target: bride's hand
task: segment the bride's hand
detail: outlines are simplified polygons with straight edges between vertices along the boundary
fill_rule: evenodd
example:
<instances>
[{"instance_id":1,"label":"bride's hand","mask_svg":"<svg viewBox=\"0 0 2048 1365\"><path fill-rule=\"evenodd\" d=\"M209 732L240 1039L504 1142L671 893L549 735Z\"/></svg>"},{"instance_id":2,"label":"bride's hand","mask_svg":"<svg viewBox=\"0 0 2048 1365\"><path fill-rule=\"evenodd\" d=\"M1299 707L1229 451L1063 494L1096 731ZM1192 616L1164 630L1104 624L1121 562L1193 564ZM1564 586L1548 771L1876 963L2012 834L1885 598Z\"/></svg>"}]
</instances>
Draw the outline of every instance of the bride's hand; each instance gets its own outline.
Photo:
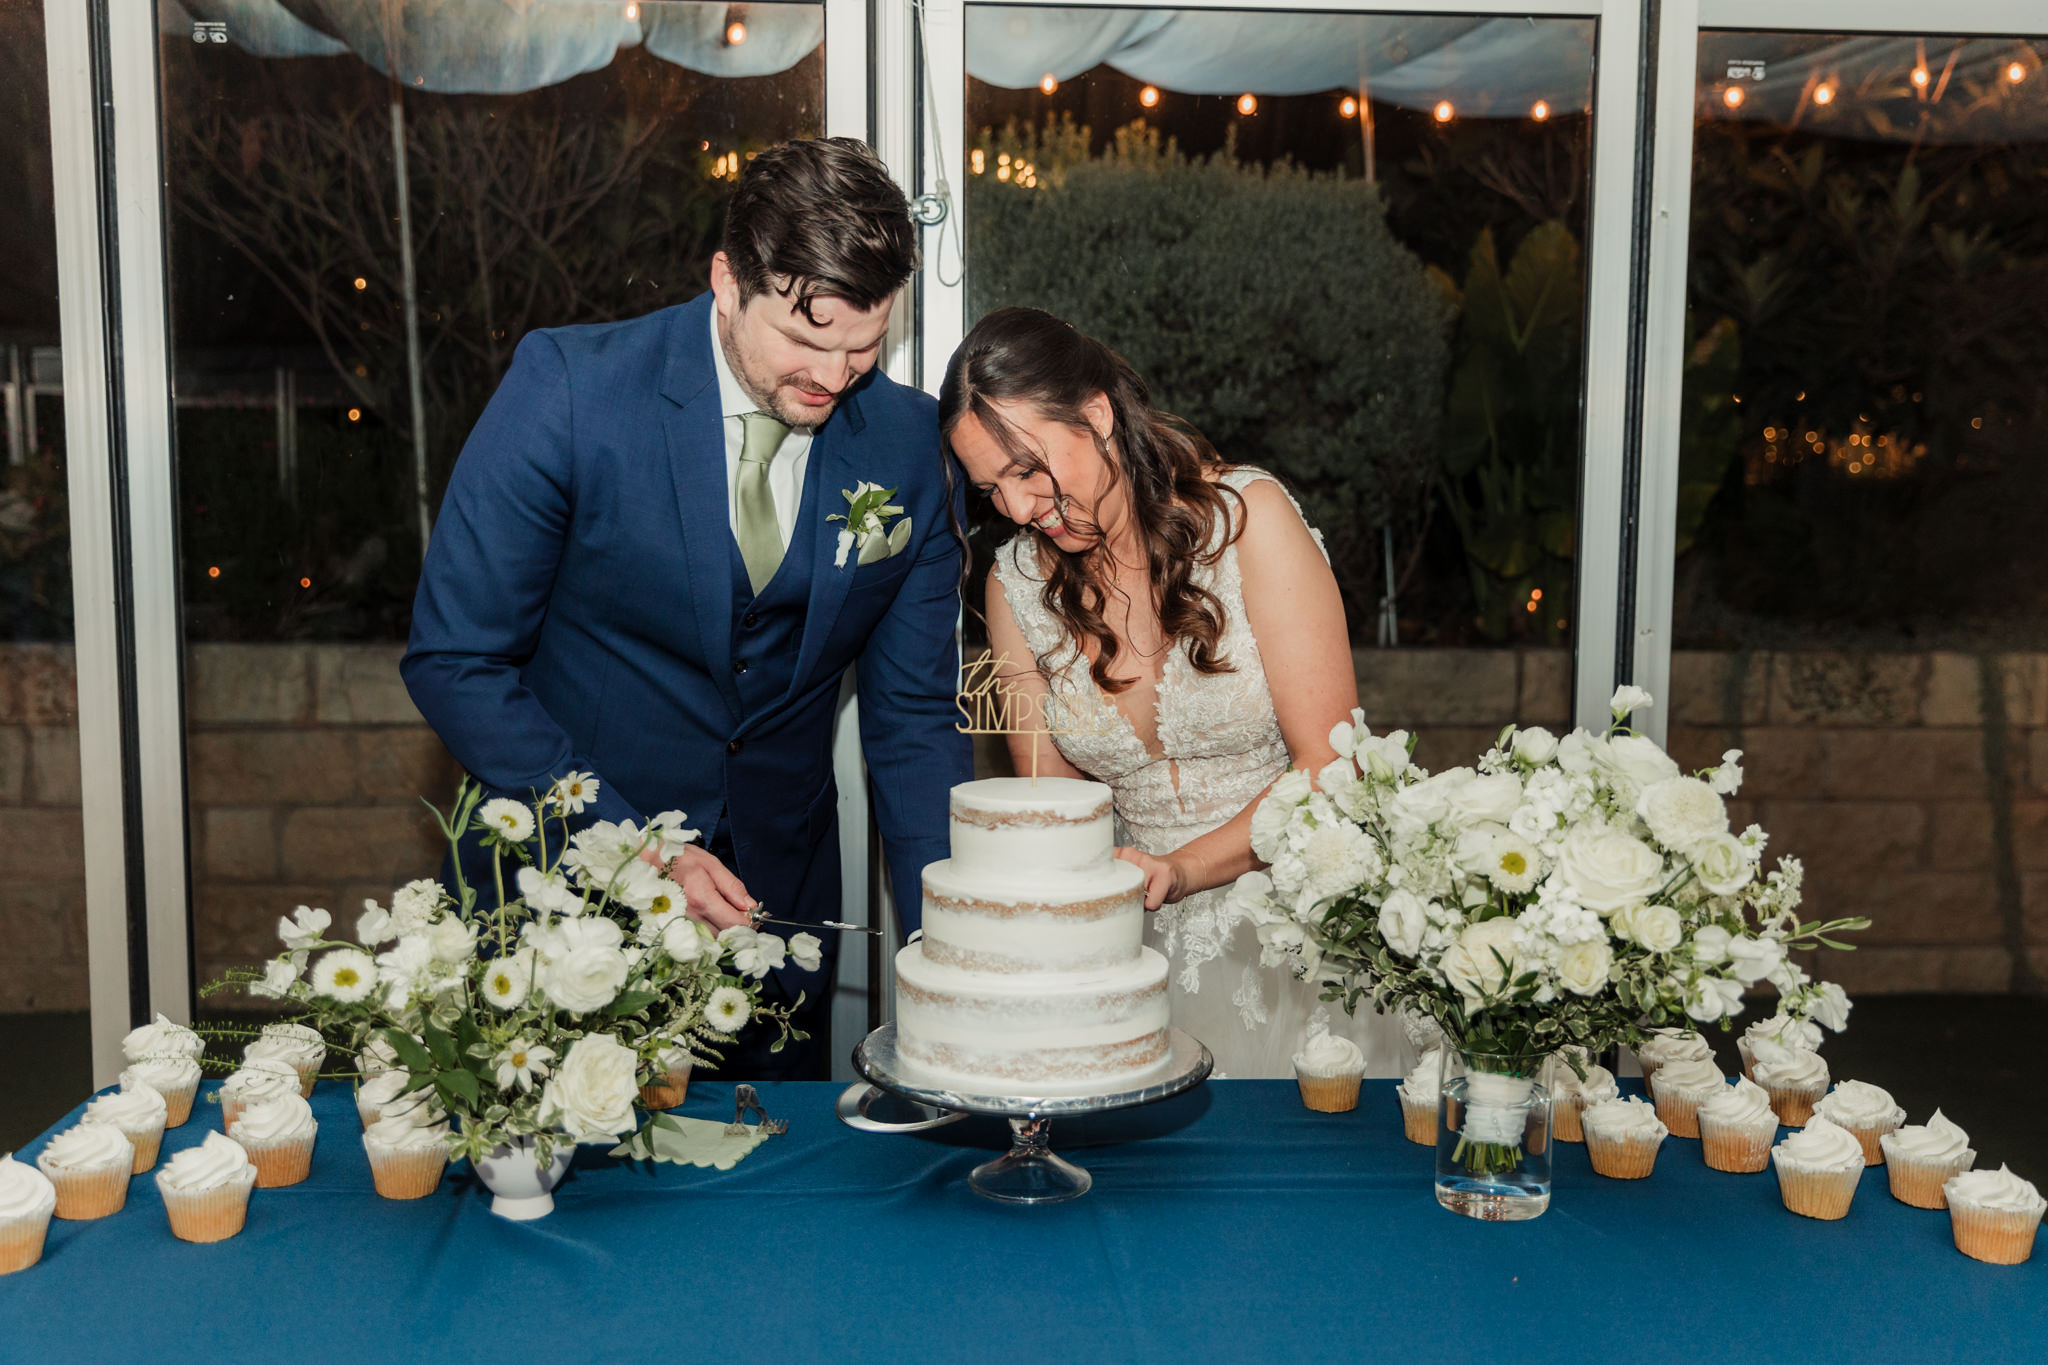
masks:
<instances>
[{"instance_id":1,"label":"bride's hand","mask_svg":"<svg viewBox=\"0 0 2048 1365\"><path fill-rule=\"evenodd\" d=\"M1164 905L1176 903L1186 894L1186 873L1171 855L1159 857L1128 846L1115 849L1116 857L1137 866L1144 874L1144 910L1153 911Z\"/></svg>"}]
</instances>

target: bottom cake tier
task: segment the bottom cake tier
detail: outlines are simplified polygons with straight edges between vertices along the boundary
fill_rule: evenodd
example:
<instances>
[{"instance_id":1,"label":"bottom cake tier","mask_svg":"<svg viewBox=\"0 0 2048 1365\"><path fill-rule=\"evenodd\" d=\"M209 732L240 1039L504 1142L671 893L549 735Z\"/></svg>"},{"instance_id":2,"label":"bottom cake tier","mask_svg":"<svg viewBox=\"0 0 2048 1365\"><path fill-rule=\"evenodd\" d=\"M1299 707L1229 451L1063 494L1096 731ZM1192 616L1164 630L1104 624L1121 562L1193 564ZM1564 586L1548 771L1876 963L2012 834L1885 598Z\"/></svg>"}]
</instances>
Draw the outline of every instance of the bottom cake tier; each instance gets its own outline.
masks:
<instances>
[{"instance_id":1,"label":"bottom cake tier","mask_svg":"<svg viewBox=\"0 0 2048 1365\"><path fill-rule=\"evenodd\" d=\"M973 1095L1074 1096L1136 1089L1165 1072L1170 1060L1166 959L1155 950L1144 947L1135 961L1091 972L1002 974L969 971L929 961L915 942L897 954L897 1045L900 1055L940 1086Z\"/></svg>"}]
</instances>

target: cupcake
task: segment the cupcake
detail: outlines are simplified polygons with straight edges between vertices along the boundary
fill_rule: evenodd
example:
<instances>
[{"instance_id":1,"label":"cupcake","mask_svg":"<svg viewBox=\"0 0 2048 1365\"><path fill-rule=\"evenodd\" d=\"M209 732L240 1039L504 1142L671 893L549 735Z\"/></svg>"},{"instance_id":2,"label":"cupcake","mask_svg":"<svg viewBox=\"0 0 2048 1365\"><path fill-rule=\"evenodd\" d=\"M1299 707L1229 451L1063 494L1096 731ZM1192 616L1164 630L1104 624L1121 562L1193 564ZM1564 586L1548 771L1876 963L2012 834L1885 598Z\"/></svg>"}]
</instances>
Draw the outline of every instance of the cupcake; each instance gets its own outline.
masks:
<instances>
[{"instance_id":1,"label":"cupcake","mask_svg":"<svg viewBox=\"0 0 2048 1365\"><path fill-rule=\"evenodd\" d=\"M200 1063L192 1057L164 1055L132 1061L128 1068L120 1073L120 1084L125 1090L133 1084L147 1085L163 1096L167 1107L166 1128L178 1128L189 1118L202 1075Z\"/></svg>"},{"instance_id":2,"label":"cupcake","mask_svg":"<svg viewBox=\"0 0 2048 1365\"><path fill-rule=\"evenodd\" d=\"M412 1077L405 1070L385 1070L377 1072L357 1088L356 1105L362 1127L366 1130L380 1119L385 1108L394 1104L412 1085Z\"/></svg>"},{"instance_id":3,"label":"cupcake","mask_svg":"<svg viewBox=\"0 0 2048 1365\"><path fill-rule=\"evenodd\" d=\"M1894 1131L1904 1122L1905 1112L1883 1088L1858 1081L1847 1081L1838 1084L1814 1106L1815 1111L1855 1135L1863 1147L1867 1165L1882 1165L1884 1161L1880 1138Z\"/></svg>"},{"instance_id":4,"label":"cupcake","mask_svg":"<svg viewBox=\"0 0 2048 1365\"><path fill-rule=\"evenodd\" d=\"M1659 1146L1669 1131L1651 1106L1634 1096L1607 1100L1587 1107L1581 1114L1581 1125L1592 1166L1597 1173L1619 1179L1643 1179L1651 1174Z\"/></svg>"},{"instance_id":5,"label":"cupcake","mask_svg":"<svg viewBox=\"0 0 2048 1365\"><path fill-rule=\"evenodd\" d=\"M380 1032L370 1037L363 1045L358 1054L358 1068L365 1081L379 1074L401 1068L395 1048Z\"/></svg>"},{"instance_id":6,"label":"cupcake","mask_svg":"<svg viewBox=\"0 0 2048 1365\"><path fill-rule=\"evenodd\" d=\"M1418 1055L1441 1048L1444 1036L1442 1026L1430 1015L1404 1013L1397 1016L1405 1038Z\"/></svg>"},{"instance_id":7,"label":"cupcake","mask_svg":"<svg viewBox=\"0 0 2048 1365\"><path fill-rule=\"evenodd\" d=\"M1758 1039L1752 1045L1752 1079L1765 1089L1781 1122L1789 1127L1800 1127L1812 1117L1814 1106L1828 1089L1829 1075L1826 1063L1815 1053Z\"/></svg>"},{"instance_id":8,"label":"cupcake","mask_svg":"<svg viewBox=\"0 0 2048 1365\"><path fill-rule=\"evenodd\" d=\"M284 1095L244 1105L231 1137L242 1147L257 1170L256 1185L261 1188L289 1186L303 1181L309 1172L317 1125L308 1102L299 1095Z\"/></svg>"},{"instance_id":9,"label":"cupcake","mask_svg":"<svg viewBox=\"0 0 2048 1365\"><path fill-rule=\"evenodd\" d=\"M1742 1064L1742 1075L1753 1078L1753 1044L1761 1040L1816 1053L1820 1050L1823 1038L1821 1027L1806 1020L1791 1017L1781 1012L1750 1026L1737 1040L1737 1048Z\"/></svg>"},{"instance_id":10,"label":"cupcake","mask_svg":"<svg viewBox=\"0 0 2048 1365\"><path fill-rule=\"evenodd\" d=\"M641 1102L648 1110L676 1108L684 1102L693 1065L691 1054L682 1047L672 1046L664 1049L655 1059L655 1076L649 1083L640 1087Z\"/></svg>"},{"instance_id":11,"label":"cupcake","mask_svg":"<svg viewBox=\"0 0 2048 1365\"><path fill-rule=\"evenodd\" d=\"M231 1130L242 1109L251 1104L286 1094L300 1094L302 1085L298 1069L283 1060L270 1057L259 1057L228 1076L222 1084L219 1094L222 1110L224 1131Z\"/></svg>"},{"instance_id":12,"label":"cupcake","mask_svg":"<svg viewBox=\"0 0 2048 1365\"><path fill-rule=\"evenodd\" d=\"M33 1266L40 1259L50 1218L56 1206L56 1193L52 1182L39 1170L11 1157L0 1157L0 1276Z\"/></svg>"},{"instance_id":13,"label":"cupcake","mask_svg":"<svg viewBox=\"0 0 2048 1365\"><path fill-rule=\"evenodd\" d=\"M162 1095L149 1086L137 1083L131 1087L124 1081L123 1088L94 1099L84 1108L85 1121L108 1124L121 1130L133 1147L132 1175L149 1171L156 1163L168 1116L167 1103Z\"/></svg>"},{"instance_id":14,"label":"cupcake","mask_svg":"<svg viewBox=\"0 0 2048 1365\"><path fill-rule=\"evenodd\" d=\"M1642 1067L1645 1086L1654 1095L1652 1087L1654 1076L1661 1067L1675 1061L1696 1060L1712 1061L1711 1045L1695 1030L1675 1028L1650 1029L1644 1042L1634 1050Z\"/></svg>"},{"instance_id":15,"label":"cupcake","mask_svg":"<svg viewBox=\"0 0 2048 1365\"><path fill-rule=\"evenodd\" d=\"M1906 1204L1925 1209L1946 1208L1943 1186L1949 1180L1971 1169L1976 1156L1966 1133L1937 1110L1925 1125L1902 1127L1879 1137L1893 1196Z\"/></svg>"},{"instance_id":16,"label":"cupcake","mask_svg":"<svg viewBox=\"0 0 2048 1365\"><path fill-rule=\"evenodd\" d=\"M1553 1098L1553 1134L1559 1141L1584 1142L1581 1116L1586 1107L1619 1097L1618 1087L1611 1073L1604 1067L1590 1062L1583 1050L1573 1049L1578 1052L1585 1069L1584 1080L1580 1079L1562 1056L1554 1060L1546 1084Z\"/></svg>"},{"instance_id":17,"label":"cupcake","mask_svg":"<svg viewBox=\"0 0 2048 1365\"><path fill-rule=\"evenodd\" d=\"M2017 1177L2002 1165L1998 1171L1970 1171L1947 1180L1943 1190L1951 1215L1952 1233L1958 1250L1976 1260L2005 1265L2018 1264L2028 1260L2047 1203L2032 1183Z\"/></svg>"},{"instance_id":18,"label":"cupcake","mask_svg":"<svg viewBox=\"0 0 2048 1365\"><path fill-rule=\"evenodd\" d=\"M50 1180L56 1194L55 1216L66 1219L87 1220L103 1217L123 1208L134 1163L134 1147L124 1133L110 1124L82 1122L52 1138L37 1159L38 1169Z\"/></svg>"},{"instance_id":19,"label":"cupcake","mask_svg":"<svg viewBox=\"0 0 2048 1365\"><path fill-rule=\"evenodd\" d=\"M1402 1110L1404 1134L1410 1141L1427 1146L1435 1146L1443 1054L1441 1048L1430 1048L1423 1052L1416 1065L1394 1088Z\"/></svg>"},{"instance_id":20,"label":"cupcake","mask_svg":"<svg viewBox=\"0 0 2048 1365\"><path fill-rule=\"evenodd\" d=\"M317 1030L298 1023L277 1023L264 1026L261 1036L247 1044L244 1050L245 1063L264 1058L275 1058L292 1066L300 1078L302 1097L309 1097L326 1057L326 1043Z\"/></svg>"},{"instance_id":21,"label":"cupcake","mask_svg":"<svg viewBox=\"0 0 2048 1365\"><path fill-rule=\"evenodd\" d=\"M1765 1090L1746 1077L1737 1077L1733 1085L1725 1085L1696 1105L1696 1118L1705 1164L1712 1170L1734 1173L1759 1173L1769 1164L1770 1152L1778 1130L1778 1120Z\"/></svg>"},{"instance_id":22,"label":"cupcake","mask_svg":"<svg viewBox=\"0 0 2048 1365\"><path fill-rule=\"evenodd\" d=\"M1815 1113L1809 1122L1773 1148L1772 1155L1785 1208L1795 1213L1822 1220L1836 1220L1846 1216L1866 1163L1859 1139L1824 1116Z\"/></svg>"},{"instance_id":23,"label":"cupcake","mask_svg":"<svg viewBox=\"0 0 2048 1365\"><path fill-rule=\"evenodd\" d=\"M389 1199L415 1199L434 1193L446 1162L448 1125L440 1110L421 1106L413 1111L388 1115L369 1127L363 1136L377 1193Z\"/></svg>"},{"instance_id":24,"label":"cupcake","mask_svg":"<svg viewBox=\"0 0 2048 1365\"><path fill-rule=\"evenodd\" d=\"M222 1241L237 1234L244 1227L250 1194L258 1179L257 1169L239 1143L220 1133L208 1133L201 1145L177 1152L155 1176L166 1210L173 1236L196 1244Z\"/></svg>"},{"instance_id":25,"label":"cupcake","mask_svg":"<svg viewBox=\"0 0 2048 1365\"><path fill-rule=\"evenodd\" d=\"M1328 1032L1323 1032L1307 1038L1293 1061L1302 1101L1311 1110L1328 1113L1348 1112L1356 1108L1365 1062L1362 1049L1350 1039Z\"/></svg>"},{"instance_id":26,"label":"cupcake","mask_svg":"<svg viewBox=\"0 0 2048 1365\"><path fill-rule=\"evenodd\" d=\"M1700 1103L1727 1088L1725 1076L1710 1059L1685 1058L1665 1063L1657 1069L1651 1087L1658 1115L1673 1135L1688 1138L1699 1138L1700 1134L1696 1111Z\"/></svg>"},{"instance_id":27,"label":"cupcake","mask_svg":"<svg viewBox=\"0 0 2048 1365\"><path fill-rule=\"evenodd\" d=\"M196 1061L203 1055L205 1043L194 1030L170 1020L159 1012L152 1023L138 1027L126 1035L122 1042L123 1055L132 1063L154 1058L179 1057Z\"/></svg>"}]
</instances>

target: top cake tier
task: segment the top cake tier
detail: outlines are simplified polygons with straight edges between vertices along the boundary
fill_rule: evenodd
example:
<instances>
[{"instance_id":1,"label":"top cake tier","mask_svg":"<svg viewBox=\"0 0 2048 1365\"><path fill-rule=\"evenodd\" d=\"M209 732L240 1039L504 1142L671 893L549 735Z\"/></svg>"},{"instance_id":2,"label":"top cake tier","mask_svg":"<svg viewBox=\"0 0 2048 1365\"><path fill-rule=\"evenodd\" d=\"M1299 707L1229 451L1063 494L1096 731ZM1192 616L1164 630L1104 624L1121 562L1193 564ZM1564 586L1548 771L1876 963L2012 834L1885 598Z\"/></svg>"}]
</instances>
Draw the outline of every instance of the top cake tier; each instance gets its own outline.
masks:
<instances>
[{"instance_id":1,"label":"top cake tier","mask_svg":"<svg viewBox=\"0 0 2048 1365\"><path fill-rule=\"evenodd\" d=\"M1112 794L1105 784L1066 778L988 778L954 786L950 799L951 854L956 871L984 870L1014 874L1020 871L1081 870L1098 867L1113 857Z\"/></svg>"}]
</instances>

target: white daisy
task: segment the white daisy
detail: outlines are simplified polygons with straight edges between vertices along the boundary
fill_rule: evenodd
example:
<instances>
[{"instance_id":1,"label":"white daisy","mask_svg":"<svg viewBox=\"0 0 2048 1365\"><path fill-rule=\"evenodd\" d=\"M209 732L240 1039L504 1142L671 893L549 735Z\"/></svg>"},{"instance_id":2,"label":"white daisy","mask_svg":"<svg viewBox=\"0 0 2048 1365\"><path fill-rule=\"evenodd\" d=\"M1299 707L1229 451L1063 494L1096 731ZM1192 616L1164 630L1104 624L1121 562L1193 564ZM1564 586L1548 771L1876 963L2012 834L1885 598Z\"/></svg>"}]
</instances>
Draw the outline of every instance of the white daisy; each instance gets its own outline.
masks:
<instances>
[{"instance_id":1,"label":"white daisy","mask_svg":"<svg viewBox=\"0 0 2048 1365\"><path fill-rule=\"evenodd\" d=\"M329 998L341 1004L357 1003L368 997L376 981L377 966L369 954L354 948L343 948L326 953L314 965L311 975L311 985L315 994Z\"/></svg>"},{"instance_id":2,"label":"white daisy","mask_svg":"<svg viewBox=\"0 0 2048 1365\"><path fill-rule=\"evenodd\" d=\"M513 843L522 843L533 836L534 822L532 813L523 803L506 798L497 798L483 804L478 817L486 829Z\"/></svg>"},{"instance_id":3,"label":"white daisy","mask_svg":"<svg viewBox=\"0 0 2048 1365\"><path fill-rule=\"evenodd\" d=\"M531 986L534 970L532 949L523 949L510 956L497 959L488 964L483 981L484 995L494 1005L503 1010L515 1009L525 1002Z\"/></svg>"},{"instance_id":4,"label":"white daisy","mask_svg":"<svg viewBox=\"0 0 2048 1365\"><path fill-rule=\"evenodd\" d=\"M564 813L572 815L579 814L595 800L601 784L594 774L587 772L570 772L557 781L549 793L548 801Z\"/></svg>"},{"instance_id":5,"label":"white daisy","mask_svg":"<svg viewBox=\"0 0 2048 1365\"><path fill-rule=\"evenodd\" d=\"M712 1028L728 1035L736 1033L747 1021L751 1012L751 1005L743 991L734 987L726 986L714 990L705 1008L706 1023Z\"/></svg>"},{"instance_id":6,"label":"white daisy","mask_svg":"<svg viewBox=\"0 0 2048 1365\"><path fill-rule=\"evenodd\" d=\"M545 1078L551 1073L548 1064L556 1056L553 1050L544 1046L528 1043L523 1037L509 1044L492 1058L496 1065L496 1079L501 1089L510 1090L516 1086L522 1092L530 1091L536 1078Z\"/></svg>"},{"instance_id":7,"label":"white daisy","mask_svg":"<svg viewBox=\"0 0 2048 1365\"><path fill-rule=\"evenodd\" d=\"M1534 887L1541 873L1539 854L1535 847L1519 835L1510 831L1504 831L1494 835L1485 874L1497 888L1510 894L1525 894Z\"/></svg>"}]
</instances>

